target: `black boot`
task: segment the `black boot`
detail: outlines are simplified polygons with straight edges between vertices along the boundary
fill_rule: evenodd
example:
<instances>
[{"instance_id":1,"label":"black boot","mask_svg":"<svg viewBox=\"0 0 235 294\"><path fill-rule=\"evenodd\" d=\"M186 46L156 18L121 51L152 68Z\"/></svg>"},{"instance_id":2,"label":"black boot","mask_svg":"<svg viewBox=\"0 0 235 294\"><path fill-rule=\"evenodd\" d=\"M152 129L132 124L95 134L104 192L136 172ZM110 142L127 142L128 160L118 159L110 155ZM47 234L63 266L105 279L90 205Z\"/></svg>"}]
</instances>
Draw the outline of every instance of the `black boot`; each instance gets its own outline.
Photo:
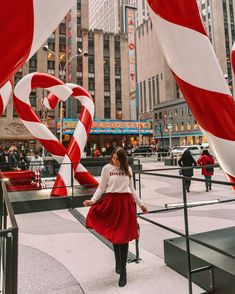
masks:
<instances>
[{"instance_id":1,"label":"black boot","mask_svg":"<svg viewBox=\"0 0 235 294\"><path fill-rule=\"evenodd\" d=\"M207 182L205 183L206 187L206 192L209 192L209 183Z\"/></svg>"},{"instance_id":2,"label":"black boot","mask_svg":"<svg viewBox=\"0 0 235 294\"><path fill-rule=\"evenodd\" d=\"M209 184L209 190L213 189L212 188L212 183L211 182L207 184Z\"/></svg>"},{"instance_id":3,"label":"black boot","mask_svg":"<svg viewBox=\"0 0 235 294\"><path fill-rule=\"evenodd\" d=\"M117 274L120 274L120 262L121 264L120 257L120 245L118 244L113 244L114 251L115 257L115 270Z\"/></svg>"},{"instance_id":4,"label":"black boot","mask_svg":"<svg viewBox=\"0 0 235 294\"><path fill-rule=\"evenodd\" d=\"M125 286L127 282L126 269L127 258L128 252L128 245L130 244L126 243L128 244L120 244L120 255L121 265L120 270L119 287L123 287Z\"/></svg>"}]
</instances>

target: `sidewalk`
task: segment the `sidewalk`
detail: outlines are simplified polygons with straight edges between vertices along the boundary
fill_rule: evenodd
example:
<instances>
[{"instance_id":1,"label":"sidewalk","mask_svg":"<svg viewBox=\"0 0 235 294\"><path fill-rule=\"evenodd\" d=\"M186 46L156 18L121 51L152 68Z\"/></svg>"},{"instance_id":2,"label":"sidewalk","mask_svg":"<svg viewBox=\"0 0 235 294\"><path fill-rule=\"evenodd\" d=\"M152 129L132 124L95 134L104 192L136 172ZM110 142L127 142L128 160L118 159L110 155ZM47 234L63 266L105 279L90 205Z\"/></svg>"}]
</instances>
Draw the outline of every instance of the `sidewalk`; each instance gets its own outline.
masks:
<instances>
[{"instance_id":1,"label":"sidewalk","mask_svg":"<svg viewBox=\"0 0 235 294\"><path fill-rule=\"evenodd\" d=\"M169 268L164 263L163 240L168 238L177 237L173 234L153 225L139 219L140 229L140 253L141 263L128 263L128 284L123 288L118 288L118 276L114 270L114 261L113 252L78 222L69 211L65 210L17 215L16 216L20 231L19 240L19 294L26 294L52 294L107 293L160 294L183 294L188 293L188 283L186 279ZM181 183L175 179L159 178L143 175L142 180L142 198L150 210L164 207L164 203L180 202ZM234 225L234 203L220 205L199 207L190 210L190 232L195 233ZM202 199L213 199L219 195L225 195L230 198L235 196L228 187L213 187L212 193L205 193L203 183L194 182L189 196L191 201ZM149 214L148 218L182 231L184 230L182 211L171 213L157 214ZM157 168L163 164L148 161L143 164L145 169ZM194 294L204 292L194 284L193 289ZM84 215L88 212L86 207L77 209ZM135 245L131 242L129 250L135 254ZM214 178L225 179L221 171ZM197 176L200 176L200 172L196 170ZM177 174L177 170L169 172Z\"/></svg>"}]
</instances>

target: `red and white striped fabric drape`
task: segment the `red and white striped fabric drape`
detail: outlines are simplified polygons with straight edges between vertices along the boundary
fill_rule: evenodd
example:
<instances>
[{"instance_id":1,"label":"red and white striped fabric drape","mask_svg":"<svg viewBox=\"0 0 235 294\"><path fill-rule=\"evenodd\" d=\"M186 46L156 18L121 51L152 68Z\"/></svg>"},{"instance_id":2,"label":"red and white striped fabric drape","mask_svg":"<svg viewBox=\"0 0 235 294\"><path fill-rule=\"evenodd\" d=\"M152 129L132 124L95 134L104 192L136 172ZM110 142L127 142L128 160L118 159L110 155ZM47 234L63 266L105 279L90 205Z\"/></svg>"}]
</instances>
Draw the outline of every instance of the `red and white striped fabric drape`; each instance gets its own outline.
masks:
<instances>
[{"instance_id":1,"label":"red and white striped fabric drape","mask_svg":"<svg viewBox=\"0 0 235 294\"><path fill-rule=\"evenodd\" d=\"M74 4L74 0L52 0L48 1L34 0L7 0L3 1L0 1L0 41L1 39L0 54L1 57L0 62L0 115L1 116L9 99L9 86L8 81L11 80L14 75L25 63L42 45L55 29ZM6 96L6 87L8 88Z\"/></svg>"},{"instance_id":2,"label":"red and white striped fabric drape","mask_svg":"<svg viewBox=\"0 0 235 294\"><path fill-rule=\"evenodd\" d=\"M202 23L196 0L148 0L152 22L167 61L180 88L195 118L198 122L209 143L211 148L222 168L231 182L235 182L235 162L234 158L235 140L235 126L234 122L235 114L235 105L226 81L206 32Z\"/></svg>"},{"instance_id":3,"label":"red and white striped fabric drape","mask_svg":"<svg viewBox=\"0 0 235 294\"><path fill-rule=\"evenodd\" d=\"M92 99L86 91L80 87L72 85L68 86L64 85L60 80L51 75L39 73L32 73L21 79L16 86L14 92L14 103L16 110L25 126L31 133L52 155L59 163L69 163L62 166L52 192L52 196L61 196L68 195L67 186L71 186L71 162L73 162L73 169L76 174L76 179L83 185L95 186L98 184L94 177L87 172L82 166L78 164L84 147L86 143L87 134L89 133L94 113L94 107ZM51 97L47 102L50 106L54 99L58 100L66 101L70 95L74 95L81 101L83 106L80 118L82 122L79 122L76 129L71 142L67 150L40 120L35 113L30 103L29 98L30 91L38 87L43 88L53 93L57 98Z\"/></svg>"}]
</instances>

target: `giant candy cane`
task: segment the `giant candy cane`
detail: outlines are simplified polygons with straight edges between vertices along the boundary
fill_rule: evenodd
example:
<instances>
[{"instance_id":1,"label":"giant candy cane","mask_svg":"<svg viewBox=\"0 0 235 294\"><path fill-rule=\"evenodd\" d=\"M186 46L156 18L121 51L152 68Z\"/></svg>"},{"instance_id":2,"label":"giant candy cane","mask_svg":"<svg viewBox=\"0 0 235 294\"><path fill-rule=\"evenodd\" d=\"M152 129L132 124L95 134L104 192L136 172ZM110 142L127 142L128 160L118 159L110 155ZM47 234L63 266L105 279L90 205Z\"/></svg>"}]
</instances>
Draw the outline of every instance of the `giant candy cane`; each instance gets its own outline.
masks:
<instances>
[{"instance_id":1,"label":"giant candy cane","mask_svg":"<svg viewBox=\"0 0 235 294\"><path fill-rule=\"evenodd\" d=\"M31 133L52 155L59 162L66 163L61 168L53 189L51 195L56 196L61 196L68 195L67 186L71 186L71 162L77 180L83 185L90 186L97 186L97 182L91 174L79 163L83 149L86 143L87 134L89 133L94 113L94 107L92 99L88 93L79 86L73 85L66 86L59 80L51 75L38 73L32 73L21 79L16 86L14 92L14 103L16 110L25 126ZM39 119L30 104L29 97L30 91L38 87L41 87L46 89L55 95L58 103L58 98L65 102L70 95L75 95L82 103L81 119L77 126L71 142L67 150ZM52 106L54 100L53 97L47 101L48 107L54 108L56 103Z\"/></svg>"},{"instance_id":2,"label":"giant candy cane","mask_svg":"<svg viewBox=\"0 0 235 294\"><path fill-rule=\"evenodd\" d=\"M98 185L97 181L94 178L81 164L79 164L81 157L83 151L86 144L89 133L92 125L94 114L94 104L93 99L89 93L85 89L80 86L70 83L66 85L73 91L72 95L82 104L81 114L76 128L69 145L65 156L54 185L51 195L66 195L66 187L71 186L71 162L75 175L75 177L81 185L88 187L93 187ZM47 97L44 101L45 106L50 109L54 109L59 100L53 93ZM64 187L64 191L63 189L57 187Z\"/></svg>"},{"instance_id":3,"label":"giant candy cane","mask_svg":"<svg viewBox=\"0 0 235 294\"><path fill-rule=\"evenodd\" d=\"M48 1L36 0L2 0L0 3L0 39L1 41L0 52L0 116L1 116L9 100L11 93L8 82L12 77L40 47L52 33L72 6L73 6L74 0L52 0Z\"/></svg>"},{"instance_id":4,"label":"giant candy cane","mask_svg":"<svg viewBox=\"0 0 235 294\"><path fill-rule=\"evenodd\" d=\"M235 159L234 155L235 145L235 105L229 89L210 42L203 26L197 4L195 0L147 0L151 8L150 11L153 24L167 61L180 88L195 118L198 122L209 143L212 150L230 182L235 182Z\"/></svg>"}]
</instances>

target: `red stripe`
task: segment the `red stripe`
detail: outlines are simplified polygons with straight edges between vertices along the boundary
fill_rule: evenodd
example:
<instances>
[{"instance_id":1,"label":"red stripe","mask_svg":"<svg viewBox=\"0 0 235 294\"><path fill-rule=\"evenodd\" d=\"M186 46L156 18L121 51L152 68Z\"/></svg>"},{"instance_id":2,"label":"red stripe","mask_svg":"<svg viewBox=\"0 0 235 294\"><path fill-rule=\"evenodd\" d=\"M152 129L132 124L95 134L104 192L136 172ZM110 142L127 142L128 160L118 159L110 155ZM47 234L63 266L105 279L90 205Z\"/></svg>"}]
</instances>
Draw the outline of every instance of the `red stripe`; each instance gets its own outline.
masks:
<instances>
[{"instance_id":1,"label":"red stripe","mask_svg":"<svg viewBox=\"0 0 235 294\"><path fill-rule=\"evenodd\" d=\"M225 139L235 141L235 126L234 122L235 112L235 105L232 96L219 93L212 91L206 90L193 86L179 78L178 76L173 73L176 80L184 96L187 103L195 118L203 129L211 133L217 137Z\"/></svg>"},{"instance_id":2,"label":"red stripe","mask_svg":"<svg viewBox=\"0 0 235 294\"><path fill-rule=\"evenodd\" d=\"M20 100L14 95L13 96L14 105L16 110L16 111L21 119L26 121L33 122L41 122L37 115L35 113L32 107L30 106L26 103Z\"/></svg>"},{"instance_id":3,"label":"red stripe","mask_svg":"<svg viewBox=\"0 0 235 294\"><path fill-rule=\"evenodd\" d=\"M72 138L68 147L67 152L68 155L72 163L73 162L74 162L73 167L74 171L76 171L78 164L80 161L81 157L81 153L80 148L77 143L74 137L72 135Z\"/></svg>"},{"instance_id":4,"label":"red stripe","mask_svg":"<svg viewBox=\"0 0 235 294\"><path fill-rule=\"evenodd\" d=\"M162 18L168 21L176 24L182 26L192 29L201 33L207 35L204 27L201 21L199 10L197 4L195 0L147 0L150 6L154 12Z\"/></svg>"},{"instance_id":5,"label":"red stripe","mask_svg":"<svg viewBox=\"0 0 235 294\"><path fill-rule=\"evenodd\" d=\"M51 109L54 109L58 103L59 102L59 98L52 93L48 93L50 94L46 97L48 99L48 103L49 103Z\"/></svg>"},{"instance_id":6,"label":"red stripe","mask_svg":"<svg viewBox=\"0 0 235 294\"><path fill-rule=\"evenodd\" d=\"M86 90L82 87L78 85L74 88L73 89L73 96L87 96L87 98L92 100L93 102L93 99L87 90Z\"/></svg>"},{"instance_id":7,"label":"red stripe","mask_svg":"<svg viewBox=\"0 0 235 294\"><path fill-rule=\"evenodd\" d=\"M0 51L1 60L0 65L0 87L6 83L17 71L21 66L23 66L27 59L31 48L33 38L34 24L33 0L17 0L11 1L7 1L0 1L0 9L1 13L0 22L0 38L1 42Z\"/></svg>"},{"instance_id":8,"label":"red stripe","mask_svg":"<svg viewBox=\"0 0 235 294\"><path fill-rule=\"evenodd\" d=\"M80 120L83 124L86 130L87 135L89 135L91 126L92 126L92 118L89 111L88 110L88 109L83 106L81 112L79 119L80 119Z\"/></svg>"},{"instance_id":9,"label":"red stripe","mask_svg":"<svg viewBox=\"0 0 235 294\"><path fill-rule=\"evenodd\" d=\"M33 75L31 83L31 89L34 89L39 87L42 88L46 88L55 86L60 85L64 85L64 83L57 78L48 74L42 73L35 73L35 75Z\"/></svg>"},{"instance_id":10,"label":"red stripe","mask_svg":"<svg viewBox=\"0 0 235 294\"><path fill-rule=\"evenodd\" d=\"M64 157L66 153L66 148L58 141L51 140L47 140L36 138L44 147L44 148L52 154L55 155Z\"/></svg>"},{"instance_id":11,"label":"red stripe","mask_svg":"<svg viewBox=\"0 0 235 294\"><path fill-rule=\"evenodd\" d=\"M230 183L235 183L235 177L232 176L226 173L226 174L228 178ZM235 192L235 186L231 186L231 187Z\"/></svg>"},{"instance_id":12,"label":"red stripe","mask_svg":"<svg viewBox=\"0 0 235 294\"><path fill-rule=\"evenodd\" d=\"M235 50L232 50L231 57L233 71L235 74Z\"/></svg>"},{"instance_id":13,"label":"red stripe","mask_svg":"<svg viewBox=\"0 0 235 294\"><path fill-rule=\"evenodd\" d=\"M52 190L50 196L58 196L56 197L67 196L68 194L67 189L62 177L58 174Z\"/></svg>"},{"instance_id":14,"label":"red stripe","mask_svg":"<svg viewBox=\"0 0 235 294\"><path fill-rule=\"evenodd\" d=\"M0 117L3 113L4 108L2 96L0 94Z\"/></svg>"},{"instance_id":15,"label":"red stripe","mask_svg":"<svg viewBox=\"0 0 235 294\"><path fill-rule=\"evenodd\" d=\"M75 175L75 179L83 186L87 188L91 188L99 186L98 185L98 183L94 177L88 172L77 172Z\"/></svg>"}]
</instances>

